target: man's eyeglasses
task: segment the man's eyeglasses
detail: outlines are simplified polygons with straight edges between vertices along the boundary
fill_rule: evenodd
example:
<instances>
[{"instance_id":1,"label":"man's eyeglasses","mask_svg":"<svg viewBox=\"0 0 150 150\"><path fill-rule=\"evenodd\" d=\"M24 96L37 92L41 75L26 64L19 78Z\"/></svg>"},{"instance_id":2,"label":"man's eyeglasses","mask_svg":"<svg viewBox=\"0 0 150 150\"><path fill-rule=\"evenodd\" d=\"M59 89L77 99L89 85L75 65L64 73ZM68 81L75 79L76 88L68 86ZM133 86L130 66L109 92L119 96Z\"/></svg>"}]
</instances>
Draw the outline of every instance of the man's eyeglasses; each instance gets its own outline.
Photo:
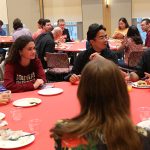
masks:
<instances>
[{"instance_id":1,"label":"man's eyeglasses","mask_svg":"<svg viewBox=\"0 0 150 150\"><path fill-rule=\"evenodd\" d=\"M105 36L101 36L95 37L100 40L105 40L103 39L107 40L108 38L108 36L106 34Z\"/></svg>"}]
</instances>

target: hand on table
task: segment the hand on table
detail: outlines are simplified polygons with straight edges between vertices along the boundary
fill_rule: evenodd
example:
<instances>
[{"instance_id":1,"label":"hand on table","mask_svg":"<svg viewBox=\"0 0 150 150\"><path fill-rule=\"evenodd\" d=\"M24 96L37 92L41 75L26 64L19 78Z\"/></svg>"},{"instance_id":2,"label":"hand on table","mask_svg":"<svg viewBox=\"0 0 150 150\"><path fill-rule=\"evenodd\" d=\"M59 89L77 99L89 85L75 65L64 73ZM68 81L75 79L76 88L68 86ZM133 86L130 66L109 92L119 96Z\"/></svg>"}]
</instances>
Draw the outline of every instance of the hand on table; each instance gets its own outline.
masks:
<instances>
[{"instance_id":1,"label":"hand on table","mask_svg":"<svg viewBox=\"0 0 150 150\"><path fill-rule=\"evenodd\" d=\"M125 38L124 37L124 35L120 33L115 33L114 38L121 39Z\"/></svg>"},{"instance_id":2,"label":"hand on table","mask_svg":"<svg viewBox=\"0 0 150 150\"><path fill-rule=\"evenodd\" d=\"M144 80L148 83L146 84L150 84L150 74L146 72L144 73L145 75L146 80Z\"/></svg>"},{"instance_id":3,"label":"hand on table","mask_svg":"<svg viewBox=\"0 0 150 150\"><path fill-rule=\"evenodd\" d=\"M72 74L70 78L69 77L69 81L73 84L74 84L78 81L80 80L81 76L81 75Z\"/></svg>"},{"instance_id":4,"label":"hand on table","mask_svg":"<svg viewBox=\"0 0 150 150\"><path fill-rule=\"evenodd\" d=\"M96 52L92 54L91 54L89 58L91 60L102 59L106 59L100 55L100 54Z\"/></svg>"},{"instance_id":5,"label":"hand on table","mask_svg":"<svg viewBox=\"0 0 150 150\"><path fill-rule=\"evenodd\" d=\"M33 85L35 90L36 89L38 88L38 87L43 85L44 83L45 82L41 79L37 79L34 83Z\"/></svg>"}]
</instances>

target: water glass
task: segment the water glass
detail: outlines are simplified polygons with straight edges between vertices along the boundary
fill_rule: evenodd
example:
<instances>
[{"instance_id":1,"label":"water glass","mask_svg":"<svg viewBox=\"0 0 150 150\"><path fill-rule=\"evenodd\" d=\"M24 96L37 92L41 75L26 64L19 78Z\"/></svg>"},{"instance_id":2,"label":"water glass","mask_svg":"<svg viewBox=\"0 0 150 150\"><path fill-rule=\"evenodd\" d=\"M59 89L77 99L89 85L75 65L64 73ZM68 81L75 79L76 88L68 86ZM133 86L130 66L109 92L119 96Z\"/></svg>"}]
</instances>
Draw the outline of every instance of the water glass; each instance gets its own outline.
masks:
<instances>
[{"instance_id":1,"label":"water glass","mask_svg":"<svg viewBox=\"0 0 150 150\"><path fill-rule=\"evenodd\" d=\"M10 111L12 118L14 121L18 121L22 119L22 108L20 107L15 107L10 110Z\"/></svg>"},{"instance_id":2,"label":"water glass","mask_svg":"<svg viewBox=\"0 0 150 150\"><path fill-rule=\"evenodd\" d=\"M147 120L150 119L150 107L140 107L139 109L140 113L140 117L141 121Z\"/></svg>"},{"instance_id":3,"label":"water glass","mask_svg":"<svg viewBox=\"0 0 150 150\"><path fill-rule=\"evenodd\" d=\"M37 136L40 132L40 128L41 120L37 118L35 119L33 119L29 120L29 124L28 125L31 132L31 133L35 133Z\"/></svg>"}]
</instances>

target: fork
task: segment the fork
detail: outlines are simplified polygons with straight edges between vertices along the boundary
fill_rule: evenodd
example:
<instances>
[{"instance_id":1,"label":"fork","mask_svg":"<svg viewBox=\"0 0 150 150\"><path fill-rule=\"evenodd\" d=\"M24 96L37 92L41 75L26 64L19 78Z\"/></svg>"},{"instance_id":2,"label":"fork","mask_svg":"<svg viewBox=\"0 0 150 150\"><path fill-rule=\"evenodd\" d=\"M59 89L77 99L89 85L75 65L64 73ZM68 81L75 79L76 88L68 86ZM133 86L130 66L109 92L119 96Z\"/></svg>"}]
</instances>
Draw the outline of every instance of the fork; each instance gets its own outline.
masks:
<instances>
[{"instance_id":1,"label":"fork","mask_svg":"<svg viewBox=\"0 0 150 150\"><path fill-rule=\"evenodd\" d=\"M36 133L33 133L24 135L14 138L12 138L12 137L7 140L13 141L16 141L20 138L22 137L34 135Z\"/></svg>"},{"instance_id":2,"label":"fork","mask_svg":"<svg viewBox=\"0 0 150 150\"><path fill-rule=\"evenodd\" d=\"M35 104L35 105L39 103L35 102L30 102L30 104Z\"/></svg>"}]
</instances>

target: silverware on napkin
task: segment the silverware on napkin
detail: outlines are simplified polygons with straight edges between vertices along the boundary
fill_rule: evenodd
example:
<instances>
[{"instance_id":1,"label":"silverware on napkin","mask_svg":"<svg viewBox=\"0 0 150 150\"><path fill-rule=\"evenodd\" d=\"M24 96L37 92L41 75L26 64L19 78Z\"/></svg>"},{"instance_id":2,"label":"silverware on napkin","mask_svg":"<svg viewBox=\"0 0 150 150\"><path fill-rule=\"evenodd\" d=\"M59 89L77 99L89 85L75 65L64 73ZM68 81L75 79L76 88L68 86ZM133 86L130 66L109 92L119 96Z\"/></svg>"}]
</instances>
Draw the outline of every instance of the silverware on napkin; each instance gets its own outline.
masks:
<instances>
[{"instance_id":1,"label":"silverware on napkin","mask_svg":"<svg viewBox=\"0 0 150 150\"><path fill-rule=\"evenodd\" d=\"M14 137L12 137L7 140L13 141L16 141L20 138L27 136L30 136L35 134L36 133L32 133L30 134L23 135L16 137L12 138Z\"/></svg>"}]
</instances>

